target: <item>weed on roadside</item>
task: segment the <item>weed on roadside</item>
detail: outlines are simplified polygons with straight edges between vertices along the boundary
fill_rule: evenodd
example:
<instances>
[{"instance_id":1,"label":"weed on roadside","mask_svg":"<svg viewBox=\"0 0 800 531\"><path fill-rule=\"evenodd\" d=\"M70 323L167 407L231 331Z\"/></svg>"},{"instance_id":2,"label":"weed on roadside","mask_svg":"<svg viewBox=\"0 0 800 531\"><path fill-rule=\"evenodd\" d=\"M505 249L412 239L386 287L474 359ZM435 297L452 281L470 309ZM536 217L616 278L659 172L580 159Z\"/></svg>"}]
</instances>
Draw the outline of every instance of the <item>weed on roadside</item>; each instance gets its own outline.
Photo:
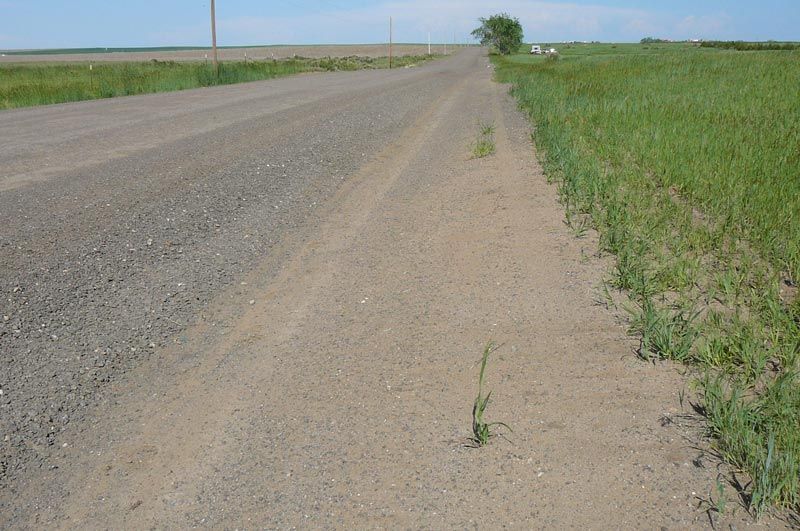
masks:
<instances>
[{"instance_id":1,"label":"weed on roadside","mask_svg":"<svg viewBox=\"0 0 800 531\"><path fill-rule=\"evenodd\" d=\"M494 153L496 149L494 138L494 124L487 124L479 123L479 136L472 150L473 158L482 158Z\"/></svg>"},{"instance_id":2,"label":"weed on roadside","mask_svg":"<svg viewBox=\"0 0 800 531\"><path fill-rule=\"evenodd\" d=\"M478 447L485 446L491 438L498 434L491 429L495 426L500 426L512 431L508 425L502 422L496 422L488 423L484 421L483 417L490 399L491 390L483 397L483 386L487 362L490 354L498 348L493 342L489 342L484 349L480 369L478 394L474 402L472 414L472 426L473 436L470 440Z\"/></svg>"},{"instance_id":3,"label":"weed on roadside","mask_svg":"<svg viewBox=\"0 0 800 531\"><path fill-rule=\"evenodd\" d=\"M667 359L677 361L686 362L690 360L691 351L696 335L696 330L692 324L698 315L692 315L681 309L676 310L658 306L649 298L645 298L638 309L632 312L632 321L629 329L629 333L640 337L639 357L647 361L653 361L657 359Z\"/></svg>"}]
</instances>

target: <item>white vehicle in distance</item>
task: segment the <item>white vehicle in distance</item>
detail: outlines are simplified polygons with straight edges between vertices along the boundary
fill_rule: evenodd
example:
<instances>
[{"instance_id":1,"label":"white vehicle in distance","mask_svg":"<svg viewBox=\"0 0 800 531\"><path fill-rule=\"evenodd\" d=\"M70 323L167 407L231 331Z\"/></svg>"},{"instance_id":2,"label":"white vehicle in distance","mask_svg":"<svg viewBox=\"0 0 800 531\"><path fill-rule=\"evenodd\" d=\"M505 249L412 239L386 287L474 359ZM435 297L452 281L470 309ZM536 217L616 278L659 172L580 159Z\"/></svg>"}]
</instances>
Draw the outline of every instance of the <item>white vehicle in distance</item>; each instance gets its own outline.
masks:
<instances>
[{"instance_id":1,"label":"white vehicle in distance","mask_svg":"<svg viewBox=\"0 0 800 531\"><path fill-rule=\"evenodd\" d=\"M540 45L532 45L531 49L530 54L541 55L542 53L542 51Z\"/></svg>"},{"instance_id":2,"label":"white vehicle in distance","mask_svg":"<svg viewBox=\"0 0 800 531\"><path fill-rule=\"evenodd\" d=\"M546 49L544 52L545 55L554 55L558 54L557 50L554 48L548 48L550 49Z\"/></svg>"}]
</instances>

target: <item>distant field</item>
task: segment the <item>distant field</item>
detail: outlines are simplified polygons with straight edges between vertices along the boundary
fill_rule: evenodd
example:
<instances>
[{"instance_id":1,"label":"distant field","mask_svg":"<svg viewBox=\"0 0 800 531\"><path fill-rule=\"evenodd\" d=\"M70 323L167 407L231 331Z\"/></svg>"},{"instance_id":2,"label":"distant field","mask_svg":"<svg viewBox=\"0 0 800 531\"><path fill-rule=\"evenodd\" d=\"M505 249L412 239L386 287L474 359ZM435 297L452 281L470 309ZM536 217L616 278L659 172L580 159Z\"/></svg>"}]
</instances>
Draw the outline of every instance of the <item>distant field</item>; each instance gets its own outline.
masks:
<instances>
[{"instance_id":1,"label":"distant field","mask_svg":"<svg viewBox=\"0 0 800 531\"><path fill-rule=\"evenodd\" d=\"M341 71L388 68L388 57L354 57L334 57L249 61L223 62L217 74L211 65L202 63L150 62L97 63L90 68L86 63L66 63L0 64L0 109L141 94L262 80L304 72ZM437 56L417 56L403 55L394 59L393 66L402 67L419 64Z\"/></svg>"},{"instance_id":2,"label":"distant field","mask_svg":"<svg viewBox=\"0 0 800 531\"><path fill-rule=\"evenodd\" d=\"M136 52L166 52L209 49L207 47L195 46L165 46L163 47L148 47L144 48L138 47L110 47L74 48L43 49L21 50L0 50L3 54L10 55L55 55L78 54L90 54L94 53L98 54ZM224 47L227 48L244 48L242 47Z\"/></svg>"},{"instance_id":3,"label":"distant field","mask_svg":"<svg viewBox=\"0 0 800 531\"><path fill-rule=\"evenodd\" d=\"M668 52L674 52L696 50L700 45L685 43L651 44L644 45L628 43L605 43L575 44L541 43L543 49L552 47L557 49L561 57L589 57L633 55L659 55ZM514 62L534 63L544 60L545 56L538 56L529 54L530 46L526 45L519 51L522 53L509 57Z\"/></svg>"},{"instance_id":4,"label":"distant field","mask_svg":"<svg viewBox=\"0 0 800 531\"><path fill-rule=\"evenodd\" d=\"M0 57L0 63L39 62L140 62L152 60L167 61L204 61L211 56L211 49L200 47L160 47L156 48L95 48L22 51L10 51L0 52L6 55ZM350 56L379 57L388 55L388 44L371 44L367 45L329 45L238 47L217 48L221 60L230 61L243 60L246 53L248 59L256 60L290 58L296 56L313 58ZM427 53L427 45L415 44L395 44L392 51L396 55L422 55ZM432 53L442 53L443 46L435 46Z\"/></svg>"},{"instance_id":5,"label":"distant field","mask_svg":"<svg viewBox=\"0 0 800 531\"><path fill-rule=\"evenodd\" d=\"M496 59L499 79L513 83L514 93L535 123L535 138L551 180L557 181L570 224L579 236L591 227L599 231L602 250L617 256L609 284L630 295L631 333L641 338L639 353L645 359L673 359L694 367L702 395L701 407L720 455L753 480L742 484L743 499L755 515L774 505L800 510L800 296L800 140L800 51L735 51L681 44L603 44L599 45L555 45L560 55L555 58L522 54Z\"/></svg>"}]
</instances>

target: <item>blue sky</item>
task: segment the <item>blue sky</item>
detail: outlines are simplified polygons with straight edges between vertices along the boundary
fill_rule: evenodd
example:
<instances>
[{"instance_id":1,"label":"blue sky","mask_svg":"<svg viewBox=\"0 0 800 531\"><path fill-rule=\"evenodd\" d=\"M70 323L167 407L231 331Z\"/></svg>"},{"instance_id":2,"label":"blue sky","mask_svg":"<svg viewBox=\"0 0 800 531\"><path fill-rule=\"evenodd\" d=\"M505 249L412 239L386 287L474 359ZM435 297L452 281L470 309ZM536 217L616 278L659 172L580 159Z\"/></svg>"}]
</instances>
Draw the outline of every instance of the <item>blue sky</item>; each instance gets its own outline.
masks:
<instances>
[{"instance_id":1,"label":"blue sky","mask_svg":"<svg viewBox=\"0 0 800 531\"><path fill-rule=\"evenodd\" d=\"M399 42L424 42L431 31L433 42L465 40L479 17L505 11L519 18L523 25L527 41L593 40L610 41L637 41L643 37L767 40L800 40L800 0L675 0L663 1L605 0L537 1L515 0L389 0L383 1L347 0L217 0L218 39L221 45L329 43L369 43L386 41L388 16L393 15L395 22L395 40ZM0 49L116 46L204 45L209 41L209 0L0 0Z\"/></svg>"}]
</instances>

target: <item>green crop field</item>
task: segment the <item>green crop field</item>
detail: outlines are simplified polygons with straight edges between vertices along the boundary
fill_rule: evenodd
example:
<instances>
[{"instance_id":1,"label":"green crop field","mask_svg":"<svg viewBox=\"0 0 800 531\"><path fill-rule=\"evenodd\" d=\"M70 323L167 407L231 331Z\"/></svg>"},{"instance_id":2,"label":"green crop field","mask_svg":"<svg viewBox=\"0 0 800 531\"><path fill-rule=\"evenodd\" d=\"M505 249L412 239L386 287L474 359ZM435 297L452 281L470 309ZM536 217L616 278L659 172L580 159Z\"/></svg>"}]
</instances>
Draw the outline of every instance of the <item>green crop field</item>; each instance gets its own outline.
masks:
<instances>
[{"instance_id":1,"label":"green crop field","mask_svg":"<svg viewBox=\"0 0 800 531\"><path fill-rule=\"evenodd\" d=\"M297 57L293 59L241 62L228 62L221 64L218 74L211 65L202 63L150 62L99 63L91 66L87 63L13 64L0 64L0 109L11 108L169 91L261 80L304 72L388 68L388 58L342 57L310 59ZM421 63L435 56L402 56L394 58L392 66L399 67Z\"/></svg>"},{"instance_id":2,"label":"green crop field","mask_svg":"<svg viewBox=\"0 0 800 531\"><path fill-rule=\"evenodd\" d=\"M494 58L499 79L513 84L513 92L535 125L534 139L550 179L557 183L569 224L579 236L591 227L599 233L601 250L616 257L608 284L629 294L630 332L641 339L639 355L646 360L669 359L688 364L697 376L700 412L704 414L715 449L736 470L751 478L739 488L748 507L755 516L772 507L800 508L800 383L797 376L800 341L800 168L800 51L736 51L680 44L558 45L560 55L554 58L524 54Z\"/></svg>"}]
</instances>

